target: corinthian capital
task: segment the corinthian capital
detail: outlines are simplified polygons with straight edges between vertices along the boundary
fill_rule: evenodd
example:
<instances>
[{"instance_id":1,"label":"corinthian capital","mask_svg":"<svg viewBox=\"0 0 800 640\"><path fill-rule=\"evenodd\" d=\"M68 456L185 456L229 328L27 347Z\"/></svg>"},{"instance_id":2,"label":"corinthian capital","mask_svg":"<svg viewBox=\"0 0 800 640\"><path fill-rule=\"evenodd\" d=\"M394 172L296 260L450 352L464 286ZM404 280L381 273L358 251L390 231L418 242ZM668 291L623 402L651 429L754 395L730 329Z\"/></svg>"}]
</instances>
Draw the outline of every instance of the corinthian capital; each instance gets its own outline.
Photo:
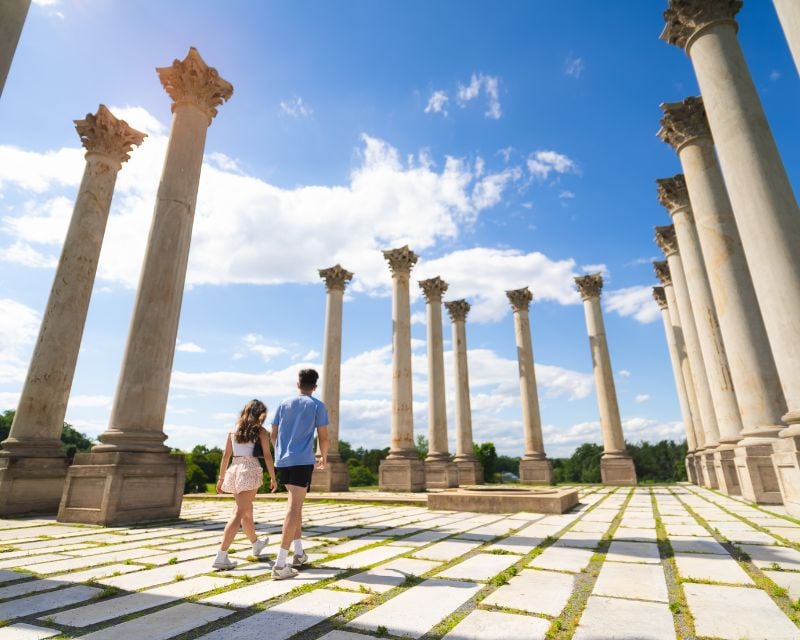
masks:
<instances>
[{"instance_id":1,"label":"corinthian capital","mask_svg":"<svg viewBox=\"0 0 800 640\"><path fill-rule=\"evenodd\" d=\"M598 298L601 294L601 290L603 286L603 281L601 273L596 273L574 278L577 290L578 290L583 300L587 300L593 298Z\"/></svg>"},{"instance_id":2,"label":"corinthian capital","mask_svg":"<svg viewBox=\"0 0 800 640\"><path fill-rule=\"evenodd\" d=\"M419 285L427 302L432 304L435 303L441 303L443 294L447 291L449 285L438 276L436 277L418 282Z\"/></svg>"},{"instance_id":3,"label":"corinthian capital","mask_svg":"<svg viewBox=\"0 0 800 640\"><path fill-rule=\"evenodd\" d=\"M689 97L681 102L671 103L662 103L660 107L665 115L660 119L661 127L657 134L659 138L671 146L677 152L687 143L698 138L712 138L702 98L698 97Z\"/></svg>"},{"instance_id":4,"label":"corinthian capital","mask_svg":"<svg viewBox=\"0 0 800 640\"><path fill-rule=\"evenodd\" d=\"M462 321L462 322L466 321L467 314L470 310L471 306L465 299L455 300L456 301L445 302L444 304L452 322Z\"/></svg>"},{"instance_id":5,"label":"corinthian capital","mask_svg":"<svg viewBox=\"0 0 800 640\"><path fill-rule=\"evenodd\" d=\"M674 225L669 225L665 226L655 226L655 239L656 243L662 251L666 257L679 252L679 249L676 235Z\"/></svg>"},{"instance_id":6,"label":"corinthian capital","mask_svg":"<svg viewBox=\"0 0 800 640\"><path fill-rule=\"evenodd\" d=\"M653 296L658 305L661 310L667 309L668 305L665 291L663 286L656 286L652 288Z\"/></svg>"},{"instance_id":7,"label":"corinthian capital","mask_svg":"<svg viewBox=\"0 0 800 640\"><path fill-rule=\"evenodd\" d=\"M669 267L667 261L654 261L653 264L656 276L663 286L668 286L672 284L671 275Z\"/></svg>"},{"instance_id":8,"label":"corinthian capital","mask_svg":"<svg viewBox=\"0 0 800 640\"><path fill-rule=\"evenodd\" d=\"M680 210L690 207L689 197L684 175L678 174L671 178L661 179L657 179L657 196L660 204L666 208L670 215Z\"/></svg>"},{"instance_id":9,"label":"corinthian capital","mask_svg":"<svg viewBox=\"0 0 800 640\"><path fill-rule=\"evenodd\" d=\"M327 292L333 289L344 290L347 283L352 279L354 274L344 269L341 265L338 264L332 267L318 270L319 275L325 282Z\"/></svg>"},{"instance_id":10,"label":"corinthian capital","mask_svg":"<svg viewBox=\"0 0 800 640\"><path fill-rule=\"evenodd\" d=\"M402 247L383 251L383 257L387 260L392 274L405 273L409 273L418 260L418 256L406 245Z\"/></svg>"},{"instance_id":11,"label":"corinthian capital","mask_svg":"<svg viewBox=\"0 0 800 640\"><path fill-rule=\"evenodd\" d=\"M532 292L526 287L519 289L506 291L506 294L511 304L513 311L516 312L527 310L533 298Z\"/></svg>"},{"instance_id":12,"label":"corinthian capital","mask_svg":"<svg viewBox=\"0 0 800 640\"><path fill-rule=\"evenodd\" d=\"M660 38L666 42L684 49L690 38L700 30L710 24L720 21L732 21L743 5L743 0L669 0L669 6L664 12L663 16L666 24Z\"/></svg>"},{"instance_id":13,"label":"corinthian capital","mask_svg":"<svg viewBox=\"0 0 800 640\"><path fill-rule=\"evenodd\" d=\"M217 107L230 98L233 92L233 86L220 77L216 69L207 65L194 47L190 47L189 52L183 61L174 60L171 66L156 69L162 84L167 92L173 100L172 110L181 103L190 103L198 107L206 113L210 122L217 114Z\"/></svg>"},{"instance_id":14,"label":"corinthian capital","mask_svg":"<svg viewBox=\"0 0 800 640\"><path fill-rule=\"evenodd\" d=\"M141 144L146 135L132 128L123 120L118 119L108 110L106 106L101 104L96 114L87 114L84 119L74 121L81 142L88 152L103 154L121 163L128 160L133 147Z\"/></svg>"}]
</instances>

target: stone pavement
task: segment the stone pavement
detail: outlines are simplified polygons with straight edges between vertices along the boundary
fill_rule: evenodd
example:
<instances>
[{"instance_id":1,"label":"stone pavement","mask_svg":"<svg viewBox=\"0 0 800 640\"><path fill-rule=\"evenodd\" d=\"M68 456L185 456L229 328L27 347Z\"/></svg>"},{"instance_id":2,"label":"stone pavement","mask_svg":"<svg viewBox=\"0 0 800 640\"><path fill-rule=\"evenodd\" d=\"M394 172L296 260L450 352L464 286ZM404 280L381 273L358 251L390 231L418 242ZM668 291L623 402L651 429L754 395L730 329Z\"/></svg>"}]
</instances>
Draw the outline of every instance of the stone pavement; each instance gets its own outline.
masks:
<instances>
[{"instance_id":1,"label":"stone pavement","mask_svg":"<svg viewBox=\"0 0 800 640\"><path fill-rule=\"evenodd\" d=\"M96 640L237 639L367 640L377 637L408 637L429 640L607 640L662 640L682 638L800 640L800 525L776 507L757 507L689 484L636 489L582 486L579 507L564 515L439 512L412 505L319 502L306 505L303 524L311 563L295 580L273 581L269 575L285 503L258 501L255 506L259 532L272 535L273 542L260 562L250 557L247 541L239 537L234 547L239 566L228 573L210 570L221 530L232 506L230 500L185 500L181 520L134 527L107 528L59 524L50 519L0 520L0 639L81 638Z\"/></svg>"}]
</instances>

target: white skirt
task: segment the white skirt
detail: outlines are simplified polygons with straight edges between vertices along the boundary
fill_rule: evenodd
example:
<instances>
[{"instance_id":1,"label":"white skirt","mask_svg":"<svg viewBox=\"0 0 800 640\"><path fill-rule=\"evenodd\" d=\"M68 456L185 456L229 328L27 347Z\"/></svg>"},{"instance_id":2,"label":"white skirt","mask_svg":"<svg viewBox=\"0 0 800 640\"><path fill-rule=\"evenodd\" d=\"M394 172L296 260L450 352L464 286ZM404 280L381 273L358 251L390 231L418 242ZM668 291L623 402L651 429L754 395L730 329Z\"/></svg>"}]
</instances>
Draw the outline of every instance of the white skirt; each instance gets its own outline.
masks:
<instances>
[{"instance_id":1,"label":"white skirt","mask_svg":"<svg viewBox=\"0 0 800 640\"><path fill-rule=\"evenodd\" d=\"M222 492L236 494L245 491L249 491L260 488L263 483L263 473L262 468L257 458L252 456L234 457L224 476L222 487Z\"/></svg>"}]
</instances>

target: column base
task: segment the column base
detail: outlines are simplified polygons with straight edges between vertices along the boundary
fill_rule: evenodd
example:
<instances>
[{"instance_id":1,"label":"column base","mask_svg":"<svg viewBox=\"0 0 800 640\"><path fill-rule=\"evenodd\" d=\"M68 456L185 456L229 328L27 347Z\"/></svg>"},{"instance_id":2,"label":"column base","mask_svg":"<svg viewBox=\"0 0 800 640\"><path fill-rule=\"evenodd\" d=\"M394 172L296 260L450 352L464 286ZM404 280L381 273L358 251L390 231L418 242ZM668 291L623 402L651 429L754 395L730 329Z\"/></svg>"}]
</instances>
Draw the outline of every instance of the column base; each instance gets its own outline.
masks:
<instances>
[{"instance_id":1,"label":"column base","mask_svg":"<svg viewBox=\"0 0 800 640\"><path fill-rule=\"evenodd\" d=\"M800 425L794 425L782 432L781 436L773 446L772 458L785 508L788 514L796 518L800 518L800 434L794 433Z\"/></svg>"},{"instance_id":2,"label":"column base","mask_svg":"<svg viewBox=\"0 0 800 640\"><path fill-rule=\"evenodd\" d=\"M735 462L740 484L742 497L752 502L763 504L783 504L779 483L773 460L773 445L765 444L747 446L740 443L737 446L735 452Z\"/></svg>"},{"instance_id":3,"label":"column base","mask_svg":"<svg viewBox=\"0 0 800 640\"><path fill-rule=\"evenodd\" d=\"M424 460L424 466L426 489L444 489L458 487L460 482L458 466L450 460Z\"/></svg>"},{"instance_id":4,"label":"column base","mask_svg":"<svg viewBox=\"0 0 800 640\"><path fill-rule=\"evenodd\" d=\"M399 457L394 459L388 458L382 461L379 466L379 490L384 491L419 492L424 491L426 487L425 476L425 467L423 461L413 457L403 458Z\"/></svg>"},{"instance_id":5,"label":"column base","mask_svg":"<svg viewBox=\"0 0 800 640\"><path fill-rule=\"evenodd\" d=\"M713 453L713 462L718 483L718 488L727 495L736 496L742 495L740 484L735 461L735 448L731 445L720 445Z\"/></svg>"},{"instance_id":6,"label":"column base","mask_svg":"<svg viewBox=\"0 0 800 640\"><path fill-rule=\"evenodd\" d=\"M345 492L349 491L349 469L347 464L341 460L332 460L328 459L325 469L319 470L315 469L312 475L311 490L315 492Z\"/></svg>"},{"instance_id":7,"label":"column base","mask_svg":"<svg viewBox=\"0 0 800 640\"><path fill-rule=\"evenodd\" d=\"M183 455L163 453L119 452L77 454L68 472L59 510L57 520L63 522L105 525L122 525L164 519L179 518L185 479L185 459Z\"/></svg>"},{"instance_id":8,"label":"column base","mask_svg":"<svg viewBox=\"0 0 800 640\"><path fill-rule=\"evenodd\" d=\"M696 482L697 486L705 486L705 481L703 472L702 457L701 452L697 451L694 454L693 462L695 470Z\"/></svg>"},{"instance_id":9,"label":"column base","mask_svg":"<svg viewBox=\"0 0 800 640\"><path fill-rule=\"evenodd\" d=\"M612 457L604 454L601 459L601 480L603 484L629 486L636 485L637 478L633 461L629 456L616 455Z\"/></svg>"},{"instance_id":10,"label":"column base","mask_svg":"<svg viewBox=\"0 0 800 640\"><path fill-rule=\"evenodd\" d=\"M549 485L553 484L553 479L552 462L546 458L540 459L524 459L520 460L519 471L520 482L524 484L545 484Z\"/></svg>"},{"instance_id":11,"label":"column base","mask_svg":"<svg viewBox=\"0 0 800 640\"><path fill-rule=\"evenodd\" d=\"M703 486L712 489L718 489L719 486L716 469L714 463L714 449L710 450L705 450L700 454L703 479Z\"/></svg>"},{"instance_id":12,"label":"column base","mask_svg":"<svg viewBox=\"0 0 800 640\"><path fill-rule=\"evenodd\" d=\"M484 484L484 475L482 466L476 459L466 459L460 460L456 459L455 462L457 466L459 475L459 482L460 486Z\"/></svg>"},{"instance_id":13,"label":"column base","mask_svg":"<svg viewBox=\"0 0 800 640\"><path fill-rule=\"evenodd\" d=\"M688 481L693 484L698 484L697 479L695 463L694 458L694 454L688 453L684 461Z\"/></svg>"},{"instance_id":14,"label":"column base","mask_svg":"<svg viewBox=\"0 0 800 640\"><path fill-rule=\"evenodd\" d=\"M15 516L33 514L57 514L70 462L63 457L19 457L7 455L0 457L0 516Z\"/></svg>"}]
</instances>

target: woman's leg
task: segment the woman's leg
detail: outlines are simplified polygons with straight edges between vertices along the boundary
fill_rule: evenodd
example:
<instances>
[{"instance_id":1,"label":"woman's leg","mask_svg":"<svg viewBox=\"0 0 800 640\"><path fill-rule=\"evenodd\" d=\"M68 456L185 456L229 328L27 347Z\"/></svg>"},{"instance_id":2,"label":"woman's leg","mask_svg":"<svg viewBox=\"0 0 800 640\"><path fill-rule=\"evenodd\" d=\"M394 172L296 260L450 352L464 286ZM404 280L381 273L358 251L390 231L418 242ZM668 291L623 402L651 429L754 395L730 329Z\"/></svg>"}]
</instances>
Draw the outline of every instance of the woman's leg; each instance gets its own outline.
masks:
<instances>
[{"instance_id":1,"label":"woman's leg","mask_svg":"<svg viewBox=\"0 0 800 640\"><path fill-rule=\"evenodd\" d=\"M253 490L245 491L236 494L237 507L241 515L241 523L243 531L251 543L254 543L258 538L255 530L253 512L253 502L258 490L253 488Z\"/></svg>"},{"instance_id":2,"label":"woman's leg","mask_svg":"<svg viewBox=\"0 0 800 640\"><path fill-rule=\"evenodd\" d=\"M245 534L252 540L256 538L254 530L252 512L252 503L257 490L242 492L234 494L235 500L236 501L233 513L224 530L220 549L225 551L229 548L237 534L241 525L245 530ZM252 536L248 533L245 523L245 516L249 506L249 515L250 529Z\"/></svg>"}]
</instances>

